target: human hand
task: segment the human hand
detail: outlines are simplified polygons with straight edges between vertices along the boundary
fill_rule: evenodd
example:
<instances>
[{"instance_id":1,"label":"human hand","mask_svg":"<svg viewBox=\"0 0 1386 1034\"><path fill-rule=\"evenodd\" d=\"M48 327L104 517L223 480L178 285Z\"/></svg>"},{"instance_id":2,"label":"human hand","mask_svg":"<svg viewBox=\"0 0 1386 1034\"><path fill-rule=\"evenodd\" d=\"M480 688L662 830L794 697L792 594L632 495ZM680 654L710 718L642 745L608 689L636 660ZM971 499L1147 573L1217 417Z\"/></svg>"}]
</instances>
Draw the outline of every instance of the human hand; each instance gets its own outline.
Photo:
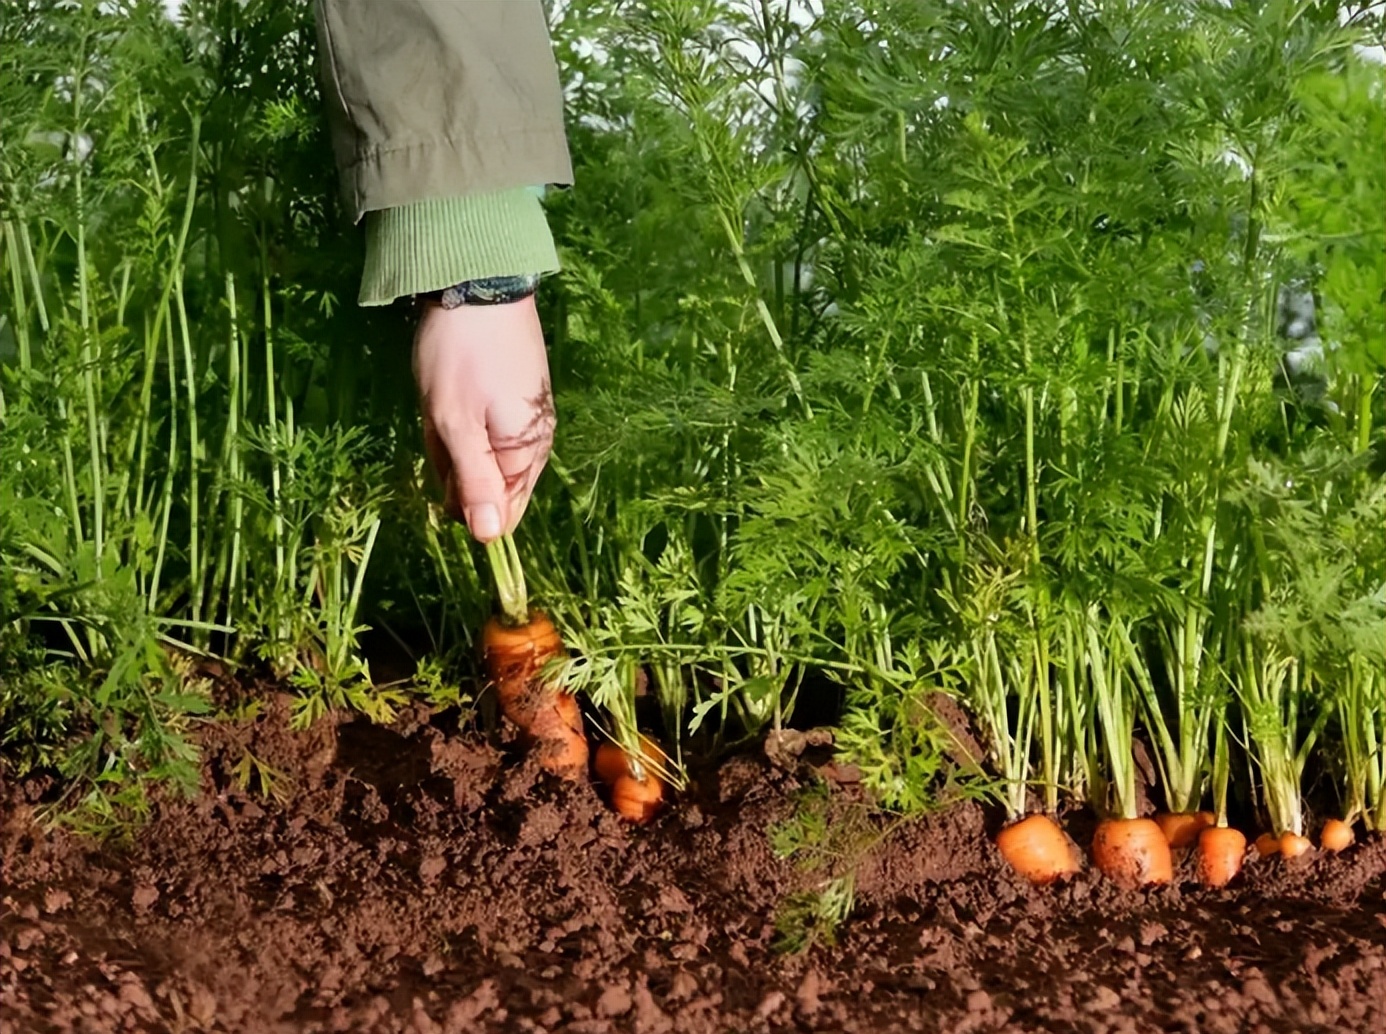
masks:
<instances>
[{"instance_id":1,"label":"human hand","mask_svg":"<svg viewBox=\"0 0 1386 1034\"><path fill-rule=\"evenodd\" d=\"M450 310L429 301L416 330L414 360L427 452L445 488L445 508L450 515L466 523L473 536L484 544L514 530L523 514L551 448L556 419L550 386L547 356L534 300L532 296L514 302L491 305L463 305Z\"/></svg>"}]
</instances>

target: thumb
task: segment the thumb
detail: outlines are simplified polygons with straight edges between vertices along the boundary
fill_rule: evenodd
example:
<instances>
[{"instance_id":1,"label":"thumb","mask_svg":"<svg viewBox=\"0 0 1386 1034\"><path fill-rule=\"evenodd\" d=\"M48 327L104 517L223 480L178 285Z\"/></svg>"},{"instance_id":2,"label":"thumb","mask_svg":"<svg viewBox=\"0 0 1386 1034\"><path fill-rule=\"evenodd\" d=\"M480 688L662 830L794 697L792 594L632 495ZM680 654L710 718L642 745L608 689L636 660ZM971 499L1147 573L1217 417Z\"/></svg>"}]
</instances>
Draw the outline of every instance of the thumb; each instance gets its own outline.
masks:
<instances>
[{"instance_id":1,"label":"thumb","mask_svg":"<svg viewBox=\"0 0 1386 1034\"><path fill-rule=\"evenodd\" d=\"M472 535L484 544L502 535L506 509L506 483L484 425L475 424L455 429L444 437L451 464L449 479L449 495L454 498Z\"/></svg>"}]
</instances>

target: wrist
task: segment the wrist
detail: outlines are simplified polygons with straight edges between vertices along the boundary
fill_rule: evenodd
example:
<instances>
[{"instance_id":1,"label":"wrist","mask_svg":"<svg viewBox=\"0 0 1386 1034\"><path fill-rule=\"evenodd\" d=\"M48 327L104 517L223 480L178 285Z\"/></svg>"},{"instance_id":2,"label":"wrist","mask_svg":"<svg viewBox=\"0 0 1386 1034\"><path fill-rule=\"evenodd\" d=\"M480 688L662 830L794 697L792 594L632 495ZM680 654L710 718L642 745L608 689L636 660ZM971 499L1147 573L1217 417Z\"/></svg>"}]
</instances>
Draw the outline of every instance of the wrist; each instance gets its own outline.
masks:
<instances>
[{"instance_id":1,"label":"wrist","mask_svg":"<svg viewBox=\"0 0 1386 1034\"><path fill-rule=\"evenodd\" d=\"M508 304L528 298L535 294L540 278L539 273L480 278L464 281L440 291L422 293L414 296L417 304L436 304L447 311L465 305L491 305Z\"/></svg>"}]
</instances>

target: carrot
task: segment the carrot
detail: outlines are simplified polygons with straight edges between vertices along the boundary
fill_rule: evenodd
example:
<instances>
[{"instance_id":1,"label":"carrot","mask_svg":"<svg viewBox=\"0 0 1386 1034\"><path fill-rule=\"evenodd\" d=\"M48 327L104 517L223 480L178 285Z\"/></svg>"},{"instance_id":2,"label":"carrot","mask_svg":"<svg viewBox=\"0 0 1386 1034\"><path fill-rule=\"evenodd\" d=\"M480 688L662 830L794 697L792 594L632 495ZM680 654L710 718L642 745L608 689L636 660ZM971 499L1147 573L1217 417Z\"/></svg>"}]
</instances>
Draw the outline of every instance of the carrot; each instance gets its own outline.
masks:
<instances>
[{"instance_id":1,"label":"carrot","mask_svg":"<svg viewBox=\"0 0 1386 1034\"><path fill-rule=\"evenodd\" d=\"M626 751L616 742L608 741L600 744L595 753L594 768L599 779L608 786L613 785L622 775L629 773L629 759ZM648 736L639 734L640 750L643 760L657 764L665 756L663 750Z\"/></svg>"},{"instance_id":2,"label":"carrot","mask_svg":"<svg viewBox=\"0 0 1386 1034\"><path fill-rule=\"evenodd\" d=\"M1215 825L1216 820L1212 812L1199 811L1197 812L1164 812L1155 816L1155 820L1164 834L1171 848L1175 850L1182 850L1194 845L1204 830Z\"/></svg>"},{"instance_id":3,"label":"carrot","mask_svg":"<svg viewBox=\"0 0 1386 1034\"><path fill-rule=\"evenodd\" d=\"M1172 859L1169 843L1159 825L1151 819L1133 818L1129 819L1106 819L1099 824L1093 838L1092 851L1094 862L1101 871L1119 885L1132 888L1148 885L1169 883L1172 878Z\"/></svg>"},{"instance_id":4,"label":"carrot","mask_svg":"<svg viewBox=\"0 0 1386 1034\"><path fill-rule=\"evenodd\" d=\"M1227 885L1241 870L1247 846L1246 838L1240 831L1226 826L1210 825L1199 833L1197 844L1198 857L1197 874L1200 883L1205 887L1220 888Z\"/></svg>"},{"instance_id":5,"label":"carrot","mask_svg":"<svg viewBox=\"0 0 1386 1034\"><path fill-rule=\"evenodd\" d=\"M626 774L628 769L625 753L620 746L612 742L603 742L597 747L594 757L594 768L597 776L601 782L610 787L622 776Z\"/></svg>"},{"instance_id":6,"label":"carrot","mask_svg":"<svg viewBox=\"0 0 1386 1034\"><path fill-rule=\"evenodd\" d=\"M619 777L611 787L612 806L621 817L636 824L648 823L658 811L662 803L664 793L663 784L656 775L648 774L642 779L638 779L633 775L627 774Z\"/></svg>"},{"instance_id":7,"label":"carrot","mask_svg":"<svg viewBox=\"0 0 1386 1034\"><path fill-rule=\"evenodd\" d=\"M1254 843L1254 847L1260 857L1264 858L1281 854L1281 843L1279 838L1270 833L1262 833Z\"/></svg>"},{"instance_id":8,"label":"carrot","mask_svg":"<svg viewBox=\"0 0 1386 1034\"><path fill-rule=\"evenodd\" d=\"M1351 825L1342 819L1330 818L1325 822L1320 835L1320 845L1325 851L1336 852L1346 849L1354 842L1355 836Z\"/></svg>"},{"instance_id":9,"label":"carrot","mask_svg":"<svg viewBox=\"0 0 1386 1034\"><path fill-rule=\"evenodd\" d=\"M996 844L1002 856L1014 870L1035 885L1044 885L1079 872L1081 860L1077 849L1054 820L1045 814L1035 814L1006 826L996 838Z\"/></svg>"},{"instance_id":10,"label":"carrot","mask_svg":"<svg viewBox=\"0 0 1386 1034\"><path fill-rule=\"evenodd\" d=\"M502 713L519 728L523 741L536 746L541 767L563 778L575 781L585 776L589 756L582 718L576 699L556 686L545 684L539 676L546 662L563 654L563 642L549 617L529 607L524 577L517 548L511 535L506 535L485 545L499 596L500 614L487 621L481 637L484 659L490 682L495 686Z\"/></svg>"},{"instance_id":11,"label":"carrot","mask_svg":"<svg viewBox=\"0 0 1386 1034\"><path fill-rule=\"evenodd\" d=\"M1279 838L1280 853L1287 859L1299 857L1312 849L1312 843L1308 838L1291 831L1285 831Z\"/></svg>"},{"instance_id":12,"label":"carrot","mask_svg":"<svg viewBox=\"0 0 1386 1034\"><path fill-rule=\"evenodd\" d=\"M1225 887L1240 872L1245 858L1247 845L1246 837L1239 831L1229 827L1227 821L1227 800L1230 775L1230 753L1225 715L1219 714L1215 729L1212 771L1212 793L1215 812L1208 816L1212 822L1197 833L1197 878L1203 886L1213 888Z\"/></svg>"},{"instance_id":13,"label":"carrot","mask_svg":"<svg viewBox=\"0 0 1386 1034\"><path fill-rule=\"evenodd\" d=\"M563 652L561 638L550 620L535 610L526 624L510 627L499 618L491 618L483 628L482 642L487 672L496 689L502 713L519 728L525 742L536 745L541 767L570 781L582 778L588 764L588 748L579 707L574 697L540 681L537 675L547 661Z\"/></svg>"},{"instance_id":14,"label":"carrot","mask_svg":"<svg viewBox=\"0 0 1386 1034\"><path fill-rule=\"evenodd\" d=\"M594 766L599 779L610 788L611 804L618 814L629 821L639 824L650 822L663 802L665 784L657 772L665 755L661 748L650 738L642 734L639 738L640 749L638 757L633 756L615 742L602 743L597 749Z\"/></svg>"}]
</instances>

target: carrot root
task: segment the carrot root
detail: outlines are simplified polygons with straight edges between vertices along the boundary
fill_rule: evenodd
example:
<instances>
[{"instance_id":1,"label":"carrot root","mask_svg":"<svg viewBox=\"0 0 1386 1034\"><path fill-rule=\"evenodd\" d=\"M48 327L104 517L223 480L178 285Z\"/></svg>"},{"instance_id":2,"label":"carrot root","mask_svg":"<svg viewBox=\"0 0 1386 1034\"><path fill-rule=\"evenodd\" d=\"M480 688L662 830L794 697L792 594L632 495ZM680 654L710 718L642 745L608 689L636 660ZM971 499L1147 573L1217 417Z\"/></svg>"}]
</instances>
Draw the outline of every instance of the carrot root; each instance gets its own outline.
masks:
<instances>
[{"instance_id":1,"label":"carrot root","mask_svg":"<svg viewBox=\"0 0 1386 1034\"><path fill-rule=\"evenodd\" d=\"M1002 856L1015 871L1035 885L1045 885L1081 871L1081 860L1077 849L1054 820L1047 815L1035 814L1009 825L997 835L996 844Z\"/></svg>"},{"instance_id":2,"label":"carrot root","mask_svg":"<svg viewBox=\"0 0 1386 1034\"><path fill-rule=\"evenodd\" d=\"M541 768L565 779L576 781L584 777L589 755L580 709L574 697L540 681L537 674L550 659L563 653L562 640L552 622L543 614L535 612L527 625L509 628L494 617L484 627L482 640L487 671L495 687L502 714L519 728L523 740L535 747Z\"/></svg>"},{"instance_id":3,"label":"carrot root","mask_svg":"<svg viewBox=\"0 0 1386 1034\"><path fill-rule=\"evenodd\" d=\"M663 802L664 790L662 782L655 775L647 775L643 780L627 773L618 778L611 786L611 798L613 809L624 819L636 824L645 824L654 818Z\"/></svg>"},{"instance_id":4,"label":"carrot root","mask_svg":"<svg viewBox=\"0 0 1386 1034\"><path fill-rule=\"evenodd\" d=\"M644 824L654 818L663 802L666 786L655 771L663 752L655 742L642 734L639 738L640 748L641 774L638 778L632 765L634 759L616 743L603 743L597 748L594 765L598 778L609 787L612 807L624 819L636 824Z\"/></svg>"},{"instance_id":5,"label":"carrot root","mask_svg":"<svg viewBox=\"0 0 1386 1034\"><path fill-rule=\"evenodd\" d=\"M1331 852L1337 852L1345 849L1353 844L1355 836L1351 825L1342 819L1330 818L1324 824L1320 834L1320 845L1322 849Z\"/></svg>"},{"instance_id":6,"label":"carrot root","mask_svg":"<svg viewBox=\"0 0 1386 1034\"><path fill-rule=\"evenodd\" d=\"M575 698L570 694L558 692L551 704L536 712L527 732L527 739L534 744L539 763L546 770L567 780L578 781L585 777L589 756L589 748L583 729L581 713Z\"/></svg>"},{"instance_id":7,"label":"carrot root","mask_svg":"<svg viewBox=\"0 0 1386 1034\"><path fill-rule=\"evenodd\" d=\"M1108 819L1099 824L1093 838L1092 851L1094 862L1101 871L1119 885L1129 888L1168 883L1172 880L1173 866L1169 843L1159 825L1151 819Z\"/></svg>"},{"instance_id":8,"label":"carrot root","mask_svg":"<svg viewBox=\"0 0 1386 1034\"><path fill-rule=\"evenodd\" d=\"M1197 874L1199 882L1205 887L1218 888L1226 886L1241 870L1247 847L1246 837L1239 831L1228 827L1209 826L1199 833Z\"/></svg>"},{"instance_id":9,"label":"carrot root","mask_svg":"<svg viewBox=\"0 0 1386 1034\"><path fill-rule=\"evenodd\" d=\"M1260 858L1265 858L1281 854L1281 840L1270 833L1262 833L1253 844Z\"/></svg>"},{"instance_id":10,"label":"carrot root","mask_svg":"<svg viewBox=\"0 0 1386 1034\"><path fill-rule=\"evenodd\" d=\"M1312 849L1312 843L1308 838L1290 831L1285 831L1279 839L1280 854L1287 859L1299 857Z\"/></svg>"},{"instance_id":11,"label":"carrot root","mask_svg":"<svg viewBox=\"0 0 1386 1034\"><path fill-rule=\"evenodd\" d=\"M1202 831L1215 825L1215 817L1211 812L1200 811L1196 812L1167 812L1158 814L1154 821L1159 825L1171 848L1177 851L1192 847L1199 839Z\"/></svg>"}]
</instances>

